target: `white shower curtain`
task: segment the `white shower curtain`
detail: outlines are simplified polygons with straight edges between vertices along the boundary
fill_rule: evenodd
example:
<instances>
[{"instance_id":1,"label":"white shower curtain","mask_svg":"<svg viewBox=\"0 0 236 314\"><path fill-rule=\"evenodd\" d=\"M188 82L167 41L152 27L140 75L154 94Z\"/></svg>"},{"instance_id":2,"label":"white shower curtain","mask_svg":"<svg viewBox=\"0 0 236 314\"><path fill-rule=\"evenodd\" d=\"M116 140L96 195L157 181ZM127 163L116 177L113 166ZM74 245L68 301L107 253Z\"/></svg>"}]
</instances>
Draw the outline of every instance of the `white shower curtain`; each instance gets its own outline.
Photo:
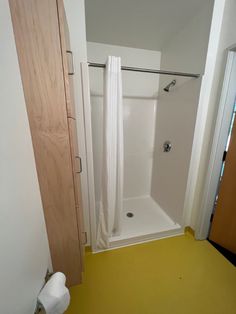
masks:
<instances>
[{"instance_id":1,"label":"white shower curtain","mask_svg":"<svg viewBox=\"0 0 236 314\"><path fill-rule=\"evenodd\" d=\"M97 248L109 248L109 238L113 235L119 235L121 231L121 215L123 208L123 171L124 167L123 162L124 147L123 138L123 117L122 94L121 67L121 61L119 57L109 56L107 61L104 82L104 97L103 120L103 147L102 170L101 203L100 201L97 238Z\"/></svg>"}]
</instances>

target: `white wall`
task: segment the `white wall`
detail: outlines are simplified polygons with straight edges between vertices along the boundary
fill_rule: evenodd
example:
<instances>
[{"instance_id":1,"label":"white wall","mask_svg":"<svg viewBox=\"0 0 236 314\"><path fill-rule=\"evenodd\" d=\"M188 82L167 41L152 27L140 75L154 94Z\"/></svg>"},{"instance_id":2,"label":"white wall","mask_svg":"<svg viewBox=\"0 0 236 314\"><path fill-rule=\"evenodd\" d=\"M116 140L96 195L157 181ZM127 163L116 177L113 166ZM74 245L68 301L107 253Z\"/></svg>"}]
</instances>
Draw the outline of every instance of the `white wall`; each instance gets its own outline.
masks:
<instances>
[{"instance_id":1,"label":"white wall","mask_svg":"<svg viewBox=\"0 0 236 314\"><path fill-rule=\"evenodd\" d=\"M86 149L85 136L85 130L83 101L82 94L81 77L81 73L80 62L87 62L86 32L85 27L85 17L84 0L64 0L65 11L66 13L70 36L70 42L73 53L75 73L74 76L74 90L75 96L76 116L77 128L79 147L80 157L82 158L82 162L83 170L80 176L81 178L81 184L83 204L83 208L85 227L85 231L87 231L87 236L88 244L90 244L90 230L89 207L91 206L89 198L89 190L88 177Z\"/></svg>"},{"instance_id":2,"label":"white wall","mask_svg":"<svg viewBox=\"0 0 236 314\"><path fill-rule=\"evenodd\" d=\"M50 257L43 213L37 177L30 133L18 63L9 8L8 1L0 0L0 40L1 44L0 59L1 112L0 119L0 221L0 249L1 253L0 272L0 314L32 314L35 308L37 296L44 282L45 275L50 262Z\"/></svg>"},{"instance_id":3,"label":"white wall","mask_svg":"<svg viewBox=\"0 0 236 314\"><path fill-rule=\"evenodd\" d=\"M98 42L108 44L124 46L128 47L148 49L156 51L161 51L167 41L168 43L204 6L213 0L154 0L148 1L126 0L115 0L91 1L87 0L85 3L86 7L87 31L87 40L93 42Z\"/></svg>"},{"instance_id":4,"label":"white wall","mask_svg":"<svg viewBox=\"0 0 236 314\"><path fill-rule=\"evenodd\" d=\"M158 93L159 77L155 75L141 73L128 72L122 71L123 87L123 93L124 97L123 101L124 119L124 148L125 152L124 161L124 198L137 197L145 195L150 195L153 152L155 121L156 102L156 97ZM103 73L103 69L90 68L90 76L92 116L94 161L96 201L99 201L100 194L101 180L102 144L102 133ZM120 56L122 61L122 65L138 67L154 68L158 69L160 65L161 52L131 48L88 42L88 60L91 62L105 63L107 56L110 55Z\"/></svg>"},{"instance_id":5,"label":"white wall","mask_svg":"<svg viewBox=\"0 0 236 314\"><path fill-rule=\"evenodd\" d=\"M175 77L177 83L175 87L168 93L162 91L163 86L171 81L174 77L168 76L162 76L160 82L160 94L158 99L155 144L156 149L154 155L152 185L152 196L167 213L173 219L178 223L182 223L182 219L191 153L198 102L201 83L201 79L196 79ZM189 23L181 30L178 34L162 51L161 69L203 74L205 65L212 11L213 0L210 6L208 1L204 9ZM172 150L168 153L164 153L162 146L165 140L170 140L172 144Z\"/></svg>"},{"instance_id":6,"label":"white wall","mask_svg":"<svg viewBox=\"0 0 236 314\"><path fill-rule=\"evenodd\" d=\"M221 92L227 56L227 49L236 45L236 31L235 33L236 23L235 15L236 9L236 0L216 0L216 5L225 8L220 10L223 12L223 17L218 47L213 51L217 54L213 64L211 60L211 55L209 55L209 64L212 63L208 70L211 71L212 77L212 84L210 90L208 90L209 94L209 101L205 104L207 107L204 118L204 125L202 125L204 136L202 141L196 149L197 149L201 152L199 164L194 165L198 171L198 175L194 193L195 197L192 206L193 214L192 212L191 223L192 227L197 229L198 234L199 220L199 215L201 215L201 203L203 195L206 176L206 172L209 161L211 146L219 103L219 100ZM213 42L219 33L216 33L216 27L213 27L211 35ZM221 23L220 19L217 26Z\"/></svg>"}]
</instances>

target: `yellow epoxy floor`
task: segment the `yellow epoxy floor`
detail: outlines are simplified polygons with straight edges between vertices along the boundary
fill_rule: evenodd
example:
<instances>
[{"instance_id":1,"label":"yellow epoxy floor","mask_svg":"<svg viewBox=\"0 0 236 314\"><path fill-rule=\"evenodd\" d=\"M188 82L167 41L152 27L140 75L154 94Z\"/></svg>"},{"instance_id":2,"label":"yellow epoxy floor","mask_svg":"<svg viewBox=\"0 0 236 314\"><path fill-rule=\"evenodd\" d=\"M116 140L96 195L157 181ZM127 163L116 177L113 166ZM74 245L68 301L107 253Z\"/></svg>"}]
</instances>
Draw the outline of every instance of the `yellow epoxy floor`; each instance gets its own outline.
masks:
<instances>
[{"instance_id":1,"label":"yellow epoxy floor","mask_svg":"<svg viewBox=\"0 0 236 314\"><path fill-rule=\"evenodd\" d=\"M71 305L66 314L236 314L236 268L229 262L214 248L206 241L195 241L191 234L187 233L185 235L151 242L96 254L86 253L86 270L83 284L70 289L71 295Z\"/></svg>"}]
</instances>

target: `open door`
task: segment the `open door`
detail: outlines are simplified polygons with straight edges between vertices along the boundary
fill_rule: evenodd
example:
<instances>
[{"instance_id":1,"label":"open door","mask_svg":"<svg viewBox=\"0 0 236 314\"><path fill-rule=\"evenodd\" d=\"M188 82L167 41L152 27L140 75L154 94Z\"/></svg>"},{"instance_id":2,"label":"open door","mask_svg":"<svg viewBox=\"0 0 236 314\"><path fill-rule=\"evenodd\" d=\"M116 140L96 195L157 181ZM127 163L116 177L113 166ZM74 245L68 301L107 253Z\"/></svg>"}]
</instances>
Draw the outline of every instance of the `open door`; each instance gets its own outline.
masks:
<instances>
[{"instance_id":1,"label":"open door","mask_svg":"<svg viewBox=\"0 0 236 314\"><path fill-rule=\"evenodd\" d=\"M225 160L223 176L222 176L219 187L219 191L216 206L210 231L209 239L224 248L235 254L236 254L236 121L235 118L232 122L232 130L228 147L227 155ZM236 90L236 84L235 87Z\"/></svg>"},{"instance_id":2,"label":"open door","mask_svg":"<svg viewBox=\"0 0 236 314\"><path fill-rule=\"evenodd\" d=\"M76 120L73 87L73 76L74 72L72 54L69 44L69 34L62 0L9 0L22 81L35 156L38 177L52 261L53 270L62 272L67 276L67 286L77 285L82 282L84 248L86 237L83 224L82 203L80 184L80 174L82 170L82 164L79 153L76 126Z\"/></svg>"}]
</instances>

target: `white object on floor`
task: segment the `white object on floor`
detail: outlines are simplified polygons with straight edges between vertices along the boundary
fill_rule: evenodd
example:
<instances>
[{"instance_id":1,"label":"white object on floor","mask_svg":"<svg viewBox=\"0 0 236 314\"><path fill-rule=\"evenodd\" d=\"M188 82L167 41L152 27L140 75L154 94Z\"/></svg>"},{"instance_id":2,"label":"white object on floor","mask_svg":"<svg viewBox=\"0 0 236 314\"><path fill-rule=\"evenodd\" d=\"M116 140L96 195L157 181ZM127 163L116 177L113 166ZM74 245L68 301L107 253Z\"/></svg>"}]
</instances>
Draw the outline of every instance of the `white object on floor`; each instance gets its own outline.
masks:
<instances>
[{"instance_id":1,"label":"white object on floor","mask_svg":"<svg viewBox=\"0 0 236 314\"><path fill-rule=\"evenodd\" d=\"M111 247L126 245L136 242L151 240L183 233L181 226L173 221L155 201L149 196L144 196L142 197L132 198L124 200L124 209L122 217L122 233L118 236L110 237ZM130 218L126 215L131 212L134 216Z\"/></svg>"},{"instance_id":2,"label":"white object on floor","mask_svg":"<svg viewBox=\"0 0 236 314\"><path fill-rule=\"evenodd\" d=\"M122 88L121 75L121 60L117 57L109 56L107 61L105 75L104 105L103 110L103 153L101 203L99 210L97 245L98 248L109 248L109 237L114 234L119 235L121 228L121 214L123 210L123 187L124 151L123 128Z\"/></svg>"},{"instance_id":3,"label":"white object on floor","mask_svg":"<svg viewBox=\"0 0 236 314\"><path fill-rule=\"evenodd\" d=\"M70 296L68 288L65 286L66 278L64 274L60 272L58 272L52 275L52 276L42 289L40 293L39 292L38 301L40 305L42 305L43 308L46 314L62 314L65 312L69 305L70 301Z\"/></svg>"}]
</instances>

